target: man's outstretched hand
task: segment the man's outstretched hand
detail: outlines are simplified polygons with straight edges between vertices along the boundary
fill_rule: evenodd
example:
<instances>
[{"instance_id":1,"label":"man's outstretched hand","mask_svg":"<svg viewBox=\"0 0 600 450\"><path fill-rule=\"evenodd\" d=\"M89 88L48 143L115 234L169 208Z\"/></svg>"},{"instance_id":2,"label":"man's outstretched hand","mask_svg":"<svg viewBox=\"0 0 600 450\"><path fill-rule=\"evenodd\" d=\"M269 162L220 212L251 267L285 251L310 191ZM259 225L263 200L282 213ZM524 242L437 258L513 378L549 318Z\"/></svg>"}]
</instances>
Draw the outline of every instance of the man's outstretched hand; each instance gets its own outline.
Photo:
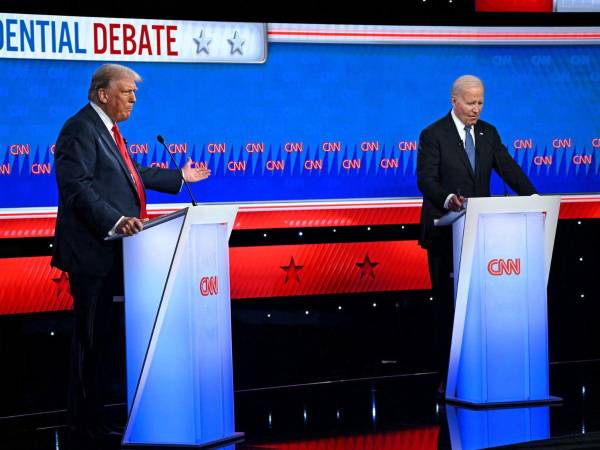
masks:
<instances>
[{"instance_id":1,"label":"man's outstretched hand","mask_svg":"<svg viewBox=\"0 0 600 450\"><path fill-rule=\"evenodd\" d=\"M194 163L192 161L189 157L185 165L182 169L184 180L190 183L198 182L205 179L209 177L211 173L210 169L202 167L199 165L193 166Z\"/></svg>"}]
</instances>

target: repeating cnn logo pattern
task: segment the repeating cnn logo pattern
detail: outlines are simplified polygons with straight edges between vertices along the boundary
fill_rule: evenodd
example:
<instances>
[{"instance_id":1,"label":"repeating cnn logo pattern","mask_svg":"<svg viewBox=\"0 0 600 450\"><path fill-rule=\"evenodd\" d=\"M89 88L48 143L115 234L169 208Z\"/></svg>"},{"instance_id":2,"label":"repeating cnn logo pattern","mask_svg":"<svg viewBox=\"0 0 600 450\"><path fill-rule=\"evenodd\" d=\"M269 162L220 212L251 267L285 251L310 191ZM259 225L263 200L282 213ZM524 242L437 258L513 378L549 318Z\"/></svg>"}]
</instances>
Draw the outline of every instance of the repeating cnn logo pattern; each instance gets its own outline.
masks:
<instances>
[{"instance_id":1,"label":"repeating cnn logo pattern","mask_svg":"<svg viewBox=\"0 0 600 450\"><path fill-rule=\"evenodd\" d=\"M520 275L521 271L521 262L519 257L514 259L492 259L488 262L487 269L489 273L493 276L512 275Z\"/></svg>"},{"instance_id":2,"label":"repeating cnn logo pattern","mask_svg":"<svg viewBox=\"0 0 600 450\"><path fill-rule=\"evenodd\" d=\"M218 276L205 276L201 278L199 286L201 295L204 296L210 296L218 294Z\"/></svg>"}]
</instances>

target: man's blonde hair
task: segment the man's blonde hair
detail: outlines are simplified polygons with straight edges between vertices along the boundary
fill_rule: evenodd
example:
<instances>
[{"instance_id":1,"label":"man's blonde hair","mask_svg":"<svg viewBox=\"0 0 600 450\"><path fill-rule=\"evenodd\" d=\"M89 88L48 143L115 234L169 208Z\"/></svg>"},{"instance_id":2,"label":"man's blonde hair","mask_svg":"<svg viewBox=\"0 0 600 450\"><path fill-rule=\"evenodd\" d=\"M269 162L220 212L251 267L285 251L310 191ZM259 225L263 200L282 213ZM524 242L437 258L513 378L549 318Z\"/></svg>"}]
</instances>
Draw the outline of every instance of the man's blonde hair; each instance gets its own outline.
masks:
<instances>
[{"instance_id":1,"label":"man's blonde hair","mask_svg":"<svg viewBox=\"0 0 600 450\"><path fill-rule=\"evenodd\" d=\"M93 74L88 93L88 100L96 102L97 100L97 91L108 87L111 81L123 78L128 78L132 79L136 82L141 82L142 80L141 76L131 69L125 66L117 64L103 64Z\"/></svg>"}]
</instances>

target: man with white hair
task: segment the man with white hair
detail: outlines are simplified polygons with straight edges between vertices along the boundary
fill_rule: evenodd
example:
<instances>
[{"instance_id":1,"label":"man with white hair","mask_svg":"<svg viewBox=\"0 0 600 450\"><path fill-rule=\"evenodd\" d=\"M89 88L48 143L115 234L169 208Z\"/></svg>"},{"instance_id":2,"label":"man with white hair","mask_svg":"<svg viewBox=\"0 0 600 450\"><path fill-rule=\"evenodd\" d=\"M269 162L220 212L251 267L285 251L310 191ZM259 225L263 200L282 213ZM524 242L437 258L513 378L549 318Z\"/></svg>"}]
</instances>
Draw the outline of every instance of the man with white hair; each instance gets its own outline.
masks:
<instances>
[{"instance_id":1,"label":"man with white hair","mask_svg":"<svg viewBox=\"0 0 600 450\"><path fill-rule=\"evenodd\" d=\"M425 128L420 136L417 160L417 181L419 189L423 195L423 204L421 214L419 244L427 250L429 271L433 290L437 337L438 357L437 364L441 379L439 393L444 393L449 358L454 310L452 238L450 227L434 227L434 221L450 210L460 210L468 197L490 197L490 176L493 168L519 195L533 195L536 190L502 143L496 128L479 118L484 104L484 86L480 79L472 75L462 75L454 81L451 91L452 109L447 115Z\"/></svg>"},{"instance_id":2,"label":"man with white hair","mask_svg":"<svg viewBox=\"0 0 600 450\"><path fill-rule=\"evenodd\" d=\"M131 159L118 125L129 118L136 100L136 83L141 81L141 77L131 69L117 64L104 64L93 75L88 94L89 103L65 123L57 139L55 149L55 168L59 197L52 265L68 273L71 291L74 301L74 319L69 388L69 420L71 428L88 437L97 438L107 434L102 391L102 359L108 348L112 299L122 285L122 264L121 243L117 241L104 241L106 237L115 233L131 235L141 231L147 218L145 188L176 194L181 188L183 176L190 183L208 178L210 170L194 167L189 159L181 171L139 166Z\"/></svg>"}]
</instances>

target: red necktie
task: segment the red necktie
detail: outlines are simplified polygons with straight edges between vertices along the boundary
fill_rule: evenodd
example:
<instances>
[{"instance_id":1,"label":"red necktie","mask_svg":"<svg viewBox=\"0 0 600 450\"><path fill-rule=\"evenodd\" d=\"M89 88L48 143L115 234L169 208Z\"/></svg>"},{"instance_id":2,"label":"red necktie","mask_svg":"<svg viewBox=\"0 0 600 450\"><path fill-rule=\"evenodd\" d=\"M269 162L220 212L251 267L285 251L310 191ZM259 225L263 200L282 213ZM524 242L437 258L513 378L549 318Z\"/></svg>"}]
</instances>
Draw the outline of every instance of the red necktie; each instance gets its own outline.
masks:
<instances>
[{"instance_id":1,"label":"red necktie","mask_svg":"<svg viewBox=\"0 0 600 450\"><path fill-rule=\"evenodd\" d=\"M125 143L123 138L116 123L112 127L113 134L121 155L133 179L137 192L140 204L140 218L143 219L147 217L146 208L146 201L145 194L140 176L135 168L131 159L127 151Z\"/></svg>"}]
</instances>

